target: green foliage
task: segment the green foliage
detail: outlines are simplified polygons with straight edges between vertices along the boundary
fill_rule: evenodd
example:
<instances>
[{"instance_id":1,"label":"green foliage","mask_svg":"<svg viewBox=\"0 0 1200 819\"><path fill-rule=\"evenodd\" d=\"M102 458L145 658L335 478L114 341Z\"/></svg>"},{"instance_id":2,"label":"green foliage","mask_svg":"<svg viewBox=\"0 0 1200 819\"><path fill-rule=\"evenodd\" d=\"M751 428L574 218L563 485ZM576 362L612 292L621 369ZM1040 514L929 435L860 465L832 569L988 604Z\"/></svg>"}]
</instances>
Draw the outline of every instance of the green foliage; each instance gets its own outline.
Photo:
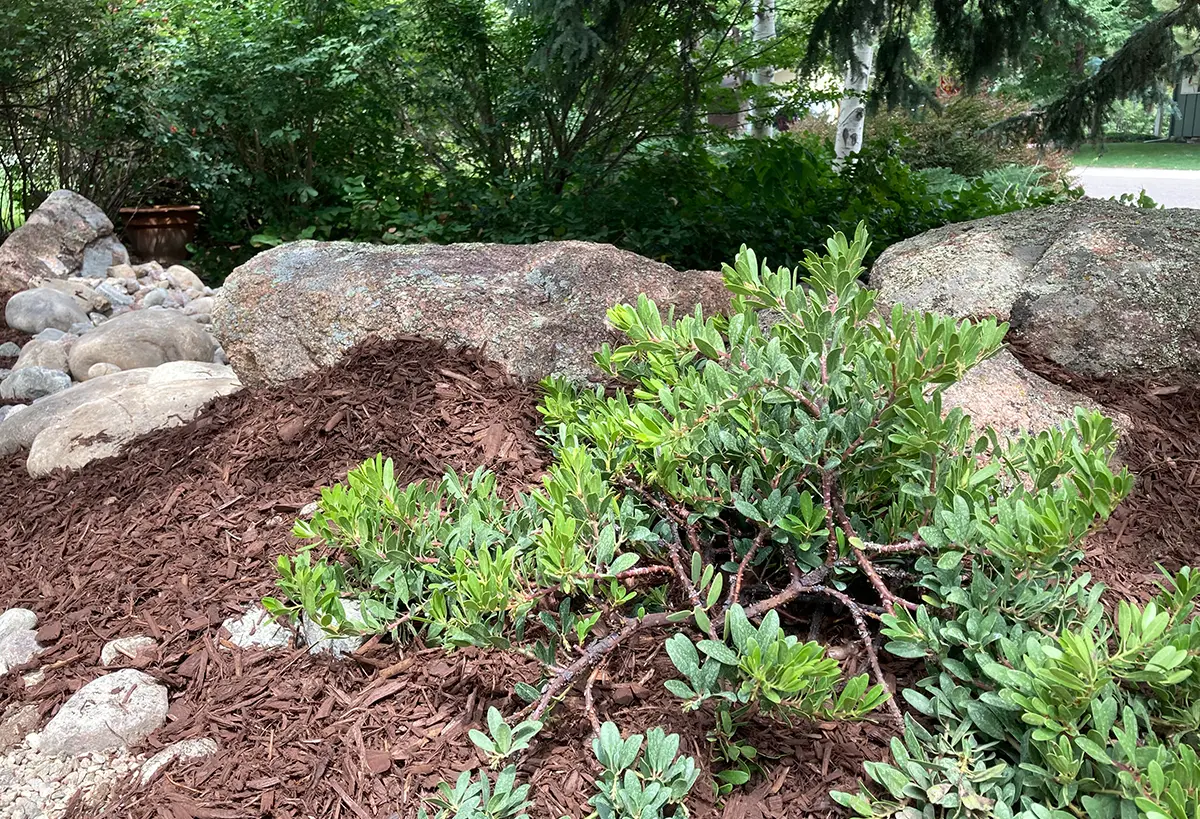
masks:
<instances>
[{"instance_id":1,"label":"green foliage","mask_svg":"<svg viewBox=\"0 0 1200 819\"><path fill-rule=\"evenodd\" d=\"M453 786L443 782L439 785L437 795L428 799L428 805L434 809L432 819L528 819L528 814L524 812L532 804L528 798L530 784L516 785L516 766L510 766L501 771L493 785L486 771L480 770L475 778L470 771L463 771ZM431 819L427 809L424 805L418 813L419 819Z\"/></svg>"},{"instance_id":2,"label":"green foliage","mask_svg":"<svg viewBox=\"0 0 1200 819\"><path fill-rule=\"evenodd\" d=\"M1179 693L1172 709L1125 701L1145 731L1155 719L1189 720L1191 582L1152 611L1128 610L1108 629L1095 590L1075 574L1085 536L1129 492L1131 477L1108 468L1117 438L1110 420L1081 410L1066 427L1004 441L941 404L942 391L999 349L1006 328L993 320L961 321L880 305L860 281L868 245L861 227L852 240L838 233L796 269L767 267L745 248L723 273L733 299L729 315L666 315L648 298L609 309L608 320L626 342L599 350L595 362L621 389L586 388L550 379L542 406L555 459L538 489L502 502L492 475L480 469L467 482L450 472L439 483L398 486L390 463L377 456L321 495L318 514L295 530L316 543L280 563L284 601L270 601L273 612L307 612L321 623L453 646L469 644L516 651L541 663L543 677L515 691L531 704L515 728L490 711L489 732L470 735L496 766L525 747L555 703L585 678L586 703L597 666L639 633L658 632L681 678L665 682L685 710L710 710L718 792L749 781L762 759L744 731L758 720L861 719L895 704L879 670L866 616L879 616L891 653L928 661L931 675L903 695L934 727L909 726L922 754L920 788L875 765L868 772L912 801L892 807L864 794L845 798L856 810L925 813L924 798L946 810L1032 799L1056 810L1082 793L1098 799L1108 791L1082 790L1062 778L1084 751L1085 711L1127 683ZM595 747L607 776L593 805L601 816L670 815L696 778L689 763L673 762L677 745L653 730L639 763L640 737L622 740L614 727L605 727ZM814 596L849 610L876 675L848 678L820 644L787 632L781 612ZM361 624L346 621L342 600L361 603ZM1112 723L1091 742L1121 747ZM897 577L919 599L908 603L891 585ZM483 783L465 779L458 800ZM1164 756L1159 767L1191 764Z\"/></svg>"},{"instance_id":3,"label":"green foliage","mask_svg":"<svg viewBox=\"0 0 1200 819\"><path fill-rule=\"evenodd\" d=\"M676 733L668 735L660 728L652 728L644 738L635 734L623 740L615 723L607 722L602 725L591 746L602 770L596 782L597 792L589 801L599 819L684 819L689 815L683 801L695 783L699 773L693 758L678 755L680 739Z\"/></svg>"},{"instance_id":4,"label":"green foliage","mask_svg":"<svg viewBox=\"0 0 1200 819\"><path fill-rule=\"evenodd\" d=\"M682 633L675 635L666 642L667 651L676 667L689 683L673 680L666 682L668 690L683 699L685 709L697 709L712 698L768 712L778 711L784 718L833 719L856 719L870 713L884 701L886 693L881 686L868 686L868 675L860 675L847 682L840 695L833 693L842 681L837 662L825 656L824 648L816 642L800 643L795 636L784 634L776 611L767 612L757 630L747 618L742 606L734 605L725 618L727 641L701 640L695 645Z\"/></svg>"},{"instance_id":5,"label":"green foliage","mask_svg":"<svg viewBox=\"0 0 1200 819\"><path fill-rule=\"evenodd\" d=\"M488 734L474 729L469 731L470 740L488 756L490 764L495 767L501 762L516 754L528 749L533 738L542 729L542 723L535 720L528 720L521 722L514 727L510 727L498 709L489 707L487 718Z\"/></svg>"},{"instance_id":6,"label":"green foliage","mask_svg":"<svg viewBox=\"0 0 1200 819\"><path fill-rule=\"evenodd\" d=\"M1122 600L1114 618L1097 605L1101 589L1063 573L1058 584L989 584L987 617L982 617L977 590L956 589L951 599L971 596L968 615L938 623L919 610L922 627L911 617L886 618L885 633L894 639L893 649L904 656L926 656L936 673L905 694L910 704L942 731L936 738L910 721L903 744L893 741L893 764L868 768L869 775L887 791L890 798L840 795L839 799L862 816L913 816L941 810L947 815L1042 817L1077 814L1100 819L1122 816L1186 818L1199 809L1195 736L1200 720L1195 673L1200 666L1200 625L1194 617L1200 581L1186 568L1166 580L1159 595L1142 608ZM1005 568L1003 559L985 573L996 576Z\"/></svg>"}]
</instances>

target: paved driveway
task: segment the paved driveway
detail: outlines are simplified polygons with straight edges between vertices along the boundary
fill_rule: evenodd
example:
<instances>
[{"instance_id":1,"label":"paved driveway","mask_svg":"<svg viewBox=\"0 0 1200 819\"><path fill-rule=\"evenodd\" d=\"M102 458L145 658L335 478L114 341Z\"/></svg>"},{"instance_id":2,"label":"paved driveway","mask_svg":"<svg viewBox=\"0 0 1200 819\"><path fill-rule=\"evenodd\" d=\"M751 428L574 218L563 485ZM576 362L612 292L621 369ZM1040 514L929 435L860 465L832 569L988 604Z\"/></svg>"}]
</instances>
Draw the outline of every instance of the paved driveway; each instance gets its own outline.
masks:
<instances>
[{"instance_id":1,"label":"paved driveway","mask_svg":"<svg viewBox=\"0 0 1200 819\"><path fill-rule=\"evenodd\" d=\"M1075 174L1088 196L1099 198L1107 198L1126 193L1137 193L1142 189L1159 204L1170 207L1200 208L1200 171L1126 168L1096 168L1083 166L1075 168Z\"/></svg>"}]
</instances>

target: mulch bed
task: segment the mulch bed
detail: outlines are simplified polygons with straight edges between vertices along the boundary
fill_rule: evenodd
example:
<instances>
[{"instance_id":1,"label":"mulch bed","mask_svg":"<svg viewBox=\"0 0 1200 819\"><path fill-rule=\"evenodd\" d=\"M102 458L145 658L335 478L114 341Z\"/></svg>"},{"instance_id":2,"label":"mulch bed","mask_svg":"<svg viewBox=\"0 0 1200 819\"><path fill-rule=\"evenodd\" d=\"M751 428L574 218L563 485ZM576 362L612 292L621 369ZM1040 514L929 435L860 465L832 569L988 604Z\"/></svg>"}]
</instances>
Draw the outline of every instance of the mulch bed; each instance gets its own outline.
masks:
<instances>
[{"instance_id":1,"label":"mulch bed","mask_svg":"<svg viewBox=\"0 0 1200 819\"><path fill-rule=\"evenodd\" d=\"M160 650L140 666L171 688L169 723L151 738L149 752L186 737L213 737L222 747L217 757L169 772L147 789L126 788L105 815L124 817L414 817L424 792L480 762L466 735L492 704L513 713L512 687L517 680L535 681L536 669L526 660L496 652L415 650L370 643L352 660L334 662L298 651L244 652L219 645L219 623L274 590L274 558L298 545L289 530L298 510L363 460L381 451L394 459L399 481L440 477L446 465L468 471L482 464L496 471L506 492L529 485L545 468L547 454L537 436L536 392L472 353L448 351L425 341L366 344L336 368L278 389L250 389L216 401L195 423L146 437L122 455L74 475L33 482L17 456L0 465L0 609L23 605L39 613L46 682L26 690L18 674L0 679L0 711L12 702L33 702L48 716L77 688L101 674L99 650L109 639L141 633L155 637ZM718 807L703 784L693 792L693 814L702 817L816 817L838 813L826 795L831 788L853 789L864 759L884 757L889 729L866 724L758 727L747 736L772 763L768 772ZM671 666L664 653L634 648L614 658L597 690L600 718L615 717L626 731L660 724L683 735L683 748L708 766L710 715L685 715L661 685ZM535 785L535 819L585 815L595 773L581 700L576 694L561 705L525 769ZM852 649L848 670L863 671Z\"/></svg>"},{"instance_id":2,"label":"mulch bed","mask_svg":"<svg viewBox=\"0 0 1200 819\"><path fill-rule=\"evenodd\" d=\"M1137 479L1132 493L1114 513L1110 520L1089 538L1084 568L1110 589L1109 597L1143 600L1154 593L1161 574L1156 566L1173 571L1184 565L1200 566L1200 389L1170 384L1127 384L1070 374L1049 360L1031 354L1017 338L1011 340L1013 351L1027 368L1062 386L1092 398L1107 408L1127 414L1133 426L1118 455Z\"/></svg>"},{"instance_id":3,"label":"mulch bed","mask_svg":"<svg viewBox=\"0 0 1200 819\"><path fill-rule=\"evenodd\" d=\"M399 481L437 478L448 465L467 472L482 464L495 470L506 492L537 481L548 456L537 436L536 392L477 355L414 340L362 346L337 368L277 389L250 389L215 402L200 419L185 427L150 435L121 456L77 474L36 482L26 476L20 456L0 465L0 609L23 605L39 612L46 682L26 690L17 674L0 679L0 711L11 702L33 702L48 716L78 687L101 674L99 650L107 640L142 632L156 638L160 650L140 666L170 687L172 705L167 725L151 738L149 752L182 738L213 737L222 748L216 757L169 772L146 789L125 788L104 814L115 817L415 817L423 793L481 762L466 735L493 705L513 713L512 685L537 678L532 662L500 652L423 650L369 643L354 659L335 662L298 651L244 652L219 644L219 623L274 590L274 558L298 545L289 530L298 510L361 461L381 451L394 459ZM1122 456L1140 479L1133 495L1089 542L1088 569L1121 596L1144 597L1152 585L1155 561L1173 568L1200 555L1200 392L1073 378L1016 349L1028 367L1130 415L1135 426ZM826 797L830 788L853 789L864 759L884 758L889 728L865 724L757 726L746 737L773 761L763 775L722 804L701 784L690 801L694 816L739 819L828 816L840 813ZM616 655L597 689L600 718L615 718L627 732L660 724L683 735L683 749L709 767L708 715L683 713L661 684L672 673L668 658L648 646ZM582 703L576 693L563 702L523 770L536 790L535 819L585 815L594 773ZM861 671L851 640L848 671Z\"/></svg>"}]
</instances>

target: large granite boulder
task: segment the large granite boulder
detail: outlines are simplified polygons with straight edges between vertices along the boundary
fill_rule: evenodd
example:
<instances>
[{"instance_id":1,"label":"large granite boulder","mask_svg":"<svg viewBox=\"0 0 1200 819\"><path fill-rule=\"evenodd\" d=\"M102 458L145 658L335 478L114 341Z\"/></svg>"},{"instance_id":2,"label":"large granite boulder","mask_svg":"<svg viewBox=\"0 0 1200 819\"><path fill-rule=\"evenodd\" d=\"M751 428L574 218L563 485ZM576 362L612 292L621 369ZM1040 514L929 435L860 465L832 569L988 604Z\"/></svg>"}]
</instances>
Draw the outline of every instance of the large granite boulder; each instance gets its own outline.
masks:
<instances>
[{"instance_id":1,"label":"large granite boulder","mask_svg":"<svg viewBox=\"0 0 1200 819\"><path fill-rule=\"evenodd\" d=\"M61 190L53 192L0 247L0 292L25 289L37 279L48 278L62 279L72 275L83 275L102 278L108 266L129 263L128 253L115 237L113 224L98 207L82 196L69 190Z\"/></svg>"},{"instance_id":2,"label":"large granite boulder","mask_svg":"<svg viewBox=\"0 0 1200 819\"><path fill-rule=\"evenodd\" d=\"M216 347L211 336L204 328L179 311L163 309L146 309L117 316L88 331L72 345L69 354L70 371L77 381L86 381L93 366L100 363L112 364L123 370L150 367L173 361L195 361L212 362Z\"/></svg>"},{"instance_id":3,"label":"large granite boulder","mask_svg":"<svg viewBox=\"0 0 1200 819\"><path fill-rule=\"evenodd\" d=\"M156 367L124 371L99 377L41 399L0 421L0 457L29 449L26 466L31 475L40 476L59 468L79 469L92 461L118 454L125 445L148 432L189 423L213 398L235 392L242 386L229 366L180 360Z\"/></svg>"},{"instance_id":4,"label":"large granite boulder","mask_svg":"<svg viewBox=\"0 0 1200 819\"><path fill-rule=\"evenodd\" d=\"M518 376L537 379L554 373L581 380L595 372L591 357L603 342L614 340L604 314L612 304L634 300L643 292L662 306L673 305L689 313L699 303L707 312L727 308L729 296L718 273L678 272L670 267L606 245L570 241L521 246L490 244L388 246L304 241L280 246L259 255L233 272L218 295L213 313L213 331L240 378L251 385L280 383L338 362L347 350L370 335L386 338L418 336L450 344L480 347Z\"/></svg>"},{"instance_id":5,"label":"large granite boulder","mask_svg":"<svg viewBox=\"0 0 1200 819\"><path fill-rule=\"evenodd\" d=\"M1189 385L1200 384L1200 210L1140 210L1110 201L1086 200L942 227L889 247L878 259L870 274L871 285L880 291L881 301L963 317L992 315L1009 322L1032 350L1076 373L1130 380L1154 379Z\"/></svg>"},{"instance_id":6,"label":"large granite boulder","mask_svg":"<svg viewBox=\"0 0 1200 819\"><path fill-rule=\"evenodd\" d=\"M1010 441L1025 433L1036 434L1062 426L1074 419L1076 407L1102 412L1112 418L1121 440L1133 426L1130 417L1099 405L1089 398L1055 385L1025 368L1006 348L993 357L971 369L958 381L948 387L942 395L943 409L959 408L970 417L976 430L988 426L995 429L1001 441Z\"/></svg>"}]
</instances>

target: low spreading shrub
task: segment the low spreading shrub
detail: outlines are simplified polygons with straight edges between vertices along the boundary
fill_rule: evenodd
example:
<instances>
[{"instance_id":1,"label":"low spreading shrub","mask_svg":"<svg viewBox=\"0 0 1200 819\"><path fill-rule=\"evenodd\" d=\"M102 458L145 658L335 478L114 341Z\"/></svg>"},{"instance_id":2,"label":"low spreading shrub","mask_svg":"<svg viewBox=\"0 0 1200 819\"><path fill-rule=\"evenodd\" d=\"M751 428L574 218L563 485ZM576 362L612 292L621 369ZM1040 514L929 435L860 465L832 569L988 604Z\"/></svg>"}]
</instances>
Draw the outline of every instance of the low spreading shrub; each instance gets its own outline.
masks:
<instances>
[{"instance_id":1,"label":"low spreading shrub","mask_svg":"<svg viewBox=\"0 0 1200 819\"><path fill-rule=\"evenodd\" d=\"M1005 441L940 402L943 390L1000 348L1006 327L992 320L960 321L881 305L859 282L868 242L861 227L852 241L839 233L797 271L769 268L744 248L723 275L734 298L729 316L665 315L647 298L611 308L608 319L627 339L595 356L615 390L548 380L541 408L555 459L540 487L505 503L488 471L400 487L386 458L375 457L323 492L317 513L295 529L310 544L280 561L280 597L265 602L278 615L306 614L334 633L383 633L396 640L512 651L536 660L544 672L536 685L518 684L514 693L528 703L511 729L497 710L472 738L495 767L520 754L571 689L581 685L603 773L593 805L599 817L681 816L697 769L661 731L622 740L616 725L601 725L592 704L594 681L608 658L653 634L679 673L665 684L683 708L712 714L713 787L719 794L750 780L762 764L747 725L757 720L891 719L897 727L891 763L867 766L876 790L834 796L863 817L1015 816L1036 819L1196 816L1197 759L1193 749L1200 711L1193 675L1200 651L1194 604L1200 585L1187 570L1168 580L1160 599L1142 608L1123 602L1113 617L1101 605L1102 589L1078 573L1083 538L1130 490L1131 477L1108 466L1117 440L1110 420L1082 410L1062 428ZM492 785L486 772L446 785L430 805L447 816L512 817L527 807L510 765ZM814 600L844 609L860 638L870 673L848 678L819 642L799 638L788 625ZM874 640L877 627L893 656L924 659L929 675L897 697L887 683ZM347 600L361 603L361 618L346 617Z\"/></svg>"}]
</instances>

